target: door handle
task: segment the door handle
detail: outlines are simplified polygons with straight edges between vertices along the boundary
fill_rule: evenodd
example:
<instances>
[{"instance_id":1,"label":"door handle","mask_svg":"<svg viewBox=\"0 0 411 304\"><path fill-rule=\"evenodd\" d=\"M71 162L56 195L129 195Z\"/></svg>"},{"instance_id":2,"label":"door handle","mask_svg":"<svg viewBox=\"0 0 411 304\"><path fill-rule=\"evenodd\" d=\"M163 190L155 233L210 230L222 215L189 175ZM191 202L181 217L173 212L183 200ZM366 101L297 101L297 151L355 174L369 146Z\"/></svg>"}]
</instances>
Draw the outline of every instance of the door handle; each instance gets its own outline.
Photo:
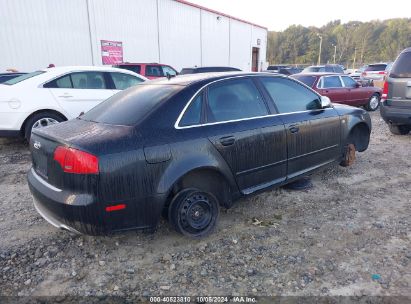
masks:
<instances>
[{"instance_id":1,"label":"door handle","mask_svg":"<svg viewBox=\"0 0 411 304\"><path fill-rule=\"evenodd\" d=\"M233 145L235 141L235 137L233 136L226 136L228 137L223 137L219 140L222 145L224 146L228 146Z\"/></svg>"},{"instance_id":2,"label":"door handle","mask_svg":"<svg viewBox=\"0 0 411 304\"><path fill-rule=\"evenodd\" d=\"M67 94L65 94L58 97L63 98L70 98L74 96Z\"/></svg>"},{"instance_id":3,"label":"door handle","mask_svg":"<svg viewBox=\"0 0 411 304\"><path fill-rule=\"evenodd\" d=\"M291 125L290 124L289 129L291 133L295 133L299 132L299 128L298 125Z\"/></svg>"}]
</instances>

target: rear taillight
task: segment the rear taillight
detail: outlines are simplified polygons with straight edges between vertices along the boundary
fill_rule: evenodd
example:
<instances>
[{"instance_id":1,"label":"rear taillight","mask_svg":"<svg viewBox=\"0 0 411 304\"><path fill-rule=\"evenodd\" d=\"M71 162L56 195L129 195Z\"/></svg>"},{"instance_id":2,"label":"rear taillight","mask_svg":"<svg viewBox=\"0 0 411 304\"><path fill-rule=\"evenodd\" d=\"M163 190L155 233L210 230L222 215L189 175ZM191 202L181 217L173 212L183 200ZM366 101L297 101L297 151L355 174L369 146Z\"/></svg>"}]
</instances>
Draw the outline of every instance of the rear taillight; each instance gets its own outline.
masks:
<instances>
[{"instance_id":1,"label":"rear taillight","mask_svg":"<svg viewBox=\"0 0 411 304\"><path fill-rule=\"evenodd\" d=\"M388 82L386 80L384 83L381 99L382 102L386 100L388 96L389 86Z\"/></svg>"},{"instance_id":2,"label":"rear taillight","mask_svg":"<svg viewBox=\"0 0 411 304\"><path fill-rule=\"evenodd\" d=\"M366 76L367 73L366 72L362 72L361 76L362 74L362 76Z\"/></svg>"},{"instance_id":3,"label":"rear taillight","mask_svg":"<svg viewBox=\"0 0 411 304\"><path fill-rule=\"evenodd\" d=\"M62 146L58 146L54 152L54 160L58 162L62 168L64 172L76 174L99 174L98 158L91 154L75 149Z\"/></svg>"},{"instance_id":4,"label":"rear taillight","mask_svg":"<svg viewBox=\"0 0 411 304\"><path fill-rule=\"evenodd\" d=\"M381 71L377 74L384 75L387 73L385 71Z\"/></svg>"}]
</instances>

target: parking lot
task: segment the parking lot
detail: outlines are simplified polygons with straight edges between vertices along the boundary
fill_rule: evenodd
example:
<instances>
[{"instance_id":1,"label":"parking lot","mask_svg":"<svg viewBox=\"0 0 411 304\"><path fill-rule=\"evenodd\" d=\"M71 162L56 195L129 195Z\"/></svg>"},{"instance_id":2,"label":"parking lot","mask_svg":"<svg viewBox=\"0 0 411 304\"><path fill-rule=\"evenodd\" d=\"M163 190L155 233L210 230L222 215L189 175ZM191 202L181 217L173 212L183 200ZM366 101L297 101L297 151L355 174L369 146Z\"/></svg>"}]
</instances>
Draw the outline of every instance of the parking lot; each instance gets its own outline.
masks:
<instances>
[{"instance_id":1,"label":"parking lot","mask_svg":"<svg viewBox=\"0 0 411 304\"><path fill-rule=\"evenodd\" d=\"M104 237L80 236L56 229L47 223L34 209L26 180L26 173L30 167L30 155L26 144L19 140L1 139L0 152L0 229L1 233L0 252L0 295L100 295L145 296L166 294L173 295L411 295L410 239L411 197L411 135L397 136L391 134L377 111L371 113L373 125L370 147L365 153L357 153L357 160L353 166L346 168L334 166L317 173L312 177L314 188L304 191L277 189L238 202L232 209L222 212L216 232L206 239L189 240L171 230L167 222L162 221L157 232L153 234L131 231Z\"/></svg>"}]
</instances>

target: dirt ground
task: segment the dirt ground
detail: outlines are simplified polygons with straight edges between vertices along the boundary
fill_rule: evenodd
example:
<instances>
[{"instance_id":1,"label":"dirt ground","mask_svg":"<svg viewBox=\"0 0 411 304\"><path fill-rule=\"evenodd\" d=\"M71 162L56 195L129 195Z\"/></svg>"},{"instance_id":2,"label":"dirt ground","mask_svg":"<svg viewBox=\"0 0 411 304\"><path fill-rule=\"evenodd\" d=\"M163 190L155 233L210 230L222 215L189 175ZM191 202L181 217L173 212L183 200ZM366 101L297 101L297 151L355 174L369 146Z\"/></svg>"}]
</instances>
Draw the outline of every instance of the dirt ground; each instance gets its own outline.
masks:
<instances>
[{"instance_id":1,"label":"dirt ground","mask_svg":"<svg viewBox=\"0 0 411 304\"><path fill-rule=\"evenodd\" d=\"M44 295L97 296L117 295L121 296L198 295L210 296L225 295L283 295L320 296L349 295L353 296L394 295L411 296L411 136L392 136L378 112L372 113L373 128L369 150L358 154L355 164L348 168L334 166L321 171L312 176L313 188L305 191L277 189L240 201L230 210L223 210L215 233L206 239L198 240L187 239L171 230L167 222L163 221L155 234L149 234L133 231L106 237L77 236L65 231L57 230L40 217L34 209L26 181L26 173L30 167L30 156L26 145L20 140L0 139L0 296Z\"/></svg>"}]
</instances>

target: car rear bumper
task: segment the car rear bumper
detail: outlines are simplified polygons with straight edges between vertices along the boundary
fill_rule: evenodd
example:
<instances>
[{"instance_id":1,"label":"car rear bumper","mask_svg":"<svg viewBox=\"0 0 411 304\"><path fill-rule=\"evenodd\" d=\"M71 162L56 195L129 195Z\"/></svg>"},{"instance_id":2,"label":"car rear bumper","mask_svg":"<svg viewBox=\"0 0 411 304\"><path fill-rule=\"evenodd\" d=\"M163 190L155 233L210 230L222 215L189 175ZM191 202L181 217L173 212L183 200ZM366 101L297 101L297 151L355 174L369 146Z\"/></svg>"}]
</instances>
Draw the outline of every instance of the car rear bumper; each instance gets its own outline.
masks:
<instances>
[{"instance_id":1,"label":"car rear bumper","mask_svg":"<svg viewBox=\"0 0 411 304\"><path fill-rule=\"evenodd\" d=\"M165 194L152 197L139 201L132 200L115 203L106 203L89 194L80 194L66 191L57 188L49 184L32 169L28 172L28 184L33 197L34 205L38 213L47 221L55 227L71 231L77 233L92 235L101 235L116 231L132 229L150 229L155 228L160 218L161 212L166 198ZM106 207L120 204L125 205L124 209L107 212Z\"/></svg>"},{"instance_id":2,"label":"car rear bumper","mask_svg":"<svg viewBox=\"0 0 411 304\"><path fill-rule=\"evenodd\" d=\"M386 122L389 124L398 125L411 125L411 106L409 107L401 107L389 106L385 100L381 105L380 108L380 112L381 116L384 120Z\"/></svg>"}]
</instances>

